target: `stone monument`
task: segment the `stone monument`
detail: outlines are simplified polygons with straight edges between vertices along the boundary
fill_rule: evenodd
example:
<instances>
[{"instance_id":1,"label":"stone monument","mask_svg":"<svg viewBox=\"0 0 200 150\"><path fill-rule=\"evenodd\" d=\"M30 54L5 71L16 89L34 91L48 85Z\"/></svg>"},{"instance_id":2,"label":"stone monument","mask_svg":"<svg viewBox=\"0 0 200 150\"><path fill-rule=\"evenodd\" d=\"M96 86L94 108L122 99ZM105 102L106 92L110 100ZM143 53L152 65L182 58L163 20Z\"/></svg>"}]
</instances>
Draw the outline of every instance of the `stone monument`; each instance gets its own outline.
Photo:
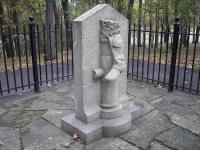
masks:
<instances>
[{"instance_id":1,"label":"stone monument","mask_svg":"<svg viewBox=\"0 0 200 150\"><path fill-rule=\"evenodd\" d=\"M73 21L74 62L75 66L74 74L75 86L76 109L75 114L68 115L62 119L62 128L67 132L71 134L77 133L84 143L88 144L104 136L117 136L128 131L131 127L132 118L132 114L140 108L136 106L130 100L127 94L127 67L128 39L128 20L113 8L106 4L99 4Z\"/></svg>"}]
</instances>

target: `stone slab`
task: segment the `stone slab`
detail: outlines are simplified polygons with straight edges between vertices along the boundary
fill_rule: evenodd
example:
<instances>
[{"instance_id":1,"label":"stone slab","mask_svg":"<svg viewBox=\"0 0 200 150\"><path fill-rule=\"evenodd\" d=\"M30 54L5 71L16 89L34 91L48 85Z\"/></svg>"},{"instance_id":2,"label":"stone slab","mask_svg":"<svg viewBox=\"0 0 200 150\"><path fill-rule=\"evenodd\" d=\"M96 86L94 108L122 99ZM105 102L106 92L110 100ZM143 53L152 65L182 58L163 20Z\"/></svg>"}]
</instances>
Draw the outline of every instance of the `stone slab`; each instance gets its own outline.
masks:
<instances>
[{"instance_id":1,"label":"stone slab","mask_svg":"<svg viewBox=\"0 0 200 150\"><path fill-rule=\"evenodd\" d=\"M59 95L60 96L62 96L67 97L65 96L70 97L72 97L74 100L75 91L75 87L73 81L69 82L65 82L67 83L63 86L63 85L60 87L58 87L54 90L56 91L51 91L54 92Z\"/></svg>"},{"instance_id":2,"label":"stone slab","mask_svg":"<svg viewBox=\"0 0 200 150\"><path fill-rule=\"evenodd\" d=\"M200 101L199 103L200 98L199 96L195 96L181 92L174 91L173 93L166 93L166 96L161 97L159 100L152 101L152 104L160 110L164 112L172 112L182 114L180 113L184 114L195 113L200 116ZM190 109L186 109L189 107L190 107Z\"/></svg>"},{"instance_id":3,"label":"stone slab","mask_svg":"<svg viewBox=\"0 0 200 150\"><path fill-rule=\"evenodd\" d=\"M176 125L181 127L187 130L188 130L193 133L196 134L200 135L200 121L197 115L187 115L179 116L181 115L174 113L170 113L171 112L167 113L167 114L170 119L172 123L176 124Z\"/></svg>"},{"instance_id":4,"label":"stone slab","mask_svg":"<svg viewBox=\"0 0 200 150\"><path fill-rule=\"evenodd\" d=\"M41 117L44 113L44 111L32 111L16 110L11 110L13 111L9 111L5 113L5 114L0 117L0 126L7 127L17 128L21 128L29 124L34 120Z\"/></svg>"},{"instance_id":5,"label":"stone slab","mask_svg":"<svg viewBox=\"0 0 200 150\"><path fill-rule=\"evenodd\" d=\"M18 130L10 128L4 127L0 127L0 150L21 150L21 147L19 134Z\"/></svg>"},{"instance_id":6,"label":"stone slab","mask_svg":"<svg viewBox=\"0 0 200 150\"><path fill-rule=\"evenodd\" d=\"M164 89L159 88L155 88L153 85L149 85L145 83L141 82L131 81L133 80L128 80L128 92L129 94L134 96L135 98L144 100L149 102L154 100L165 95L166 94L166 90Z\"/></svg>"},{"instance_id":7,"label":"stone slab","mask_svg":"<svg viewBox=\"0 0 200 150\"><path fill-rule=\"evenodd\" d=\"M128 97L129 96L131 100L130 101L134 103L136 106L140 107L140 109L136 111L132 114L132 120L135 120L154 110L155 108L151 105L145 101L141 99L135 98L133 95L132 97L129 93Z\"/></svg>"},{"instance_id":8,"label":"stone slab","mask_svg":"<svg viewBox=\"0 0 200 150\"><path fill-rule=\"evenodd\" d=\"M97 141L85 147L85 150L139 150L138 148L118 138L104 138L102 139Z\"/></svg>"},{"instance_id":9,"label":"stone slab","mask_svg":"<svg viewBox=\"0 0 200 150\"><path fill-rule=\"evenodd\" d=\"M61 128L61 119L65 116L70 114L74 112L75 111L69 110L49 110L44 114L42 115L42 119L43 118L56 126L56 127Z\"/></svg>"},{"instance_id":10,"label":"stone slab","mask_svg":"<svg viewBox=\"0 0 200 150\"><path fill-rule=\"evenodd\" d=\"M12 101L5 102L0 104L2 107L11 110L39 110L58 109L67 109L72 110L75 108L75 104L73 96L72 95L74 94L68 95L68 93L72 93L70 91L66 94L65 94L61 92L56 92L56 89L50 89L52 90L42 92L37 94L27 95L26 97L18 98L17 97ZM65 91L67 91L66 89Z\"/></svg>"},{"instance_id":11,"label":"stone slab","mask_svg":"<svg viewBox=\"0 0 200 150\"><path fill-rule=\"evenodd\" d=\"M3 108L0 107L0 116L7 112L7 110Z\"/></svg>"},{"instance_id":12,"label":"stone slab","mask_svg":"<svg viewBox=\"0 0 200 150\"><path fill-rule=\"evenodd\" d=\"M63 95L56 94L52 92L48 91L45 92L40 94L38 98L38 100L34 101L30 107L25 110L46 110L51 109L58 110L62 110L66 109L73 110L75 109L75 102L73 98L69 97L68 96L68 95L63 96Z\"/></svg>"},{"instance_id":13,"label":"stone slab","mask_svg":"<svg viewBox=\"0 0 200 150\"><path fill-rule=\"evenodd\" d=\"M24 147L24 150L49 150L56 149L56 147L60 147L58 146L69 144L71 140L71 137L66 134L46 121L42 119L37 119L39 120L35 120L32 124L27 126L24 129L23 127L22 139ZM71 145L69 149L79 150L83 149L81 145Z\"/></svg>"},{"instance_id":14,"label":"stone slab","mask_svg":"<svg viewBox=\"0 0 200 150\"><path fill-rule=\"evenodd\" d=\"M134 121L132 125L132 129L127 133L121 136L123 139L135 145L144 149L146 149L153 140L157 134L166 130L170 128L174 127L167 119L166 117L162 115L159 111L155 110L151 112L143 117L139 119Z\"/></svg>"},{"instance_id":15,"label":"stone slab","mask_svg":"<svg viewBox=\"0 0 200 150\"><path fill-rule=\"evenodd\" d=\"M195 96L187 94L180 92L175 91L174 93L169 93L165 96L152 102L151 104L158 109L167 115L173 123L183 128L187 129L196 134L200 134L200 101L199 103L200 98L199 96Z\"/></svg>"},{"instance_id":16,"label":"stone slab","mask_svg":"<svg viewBox=\"0 0 200 150\"><path fill-rule=\"evenodd\" d=\"M4 108L8 109L9 110L23 110L30 107L33 103L35 101L39 101L39 97L40 93L39 94L31 93L32 94L28 93L30 94L26 94L22 96L18 96L6 97L4 101L0 101L0 105Z\"/></svg>"},{"instance_id":17,"label":"stone slab","mask_svg":"<svg viewBox=\"0 0 200 150\"><path fill-rule=\"evenodd\" d=\"M176 128L174 128L160 135L156 138L159 142L160 141L169 147L172 147L173 149L180 150L199 150L200 148L200 137L195 135L188 131L178 127Z\"/></svg>"},{"instance_id":18,"label":"stone slab","mask_svg":"<svg viewBox=\"0 0 200 150\"><path fill-rule=\"evenodd\" d=\"M149 149L150 150L173 150L169 148L168 148L165 146L164 146L161 144L157 142L153 142L152 144L151 142L151 145Z\"/></svg>"}]
</instances>

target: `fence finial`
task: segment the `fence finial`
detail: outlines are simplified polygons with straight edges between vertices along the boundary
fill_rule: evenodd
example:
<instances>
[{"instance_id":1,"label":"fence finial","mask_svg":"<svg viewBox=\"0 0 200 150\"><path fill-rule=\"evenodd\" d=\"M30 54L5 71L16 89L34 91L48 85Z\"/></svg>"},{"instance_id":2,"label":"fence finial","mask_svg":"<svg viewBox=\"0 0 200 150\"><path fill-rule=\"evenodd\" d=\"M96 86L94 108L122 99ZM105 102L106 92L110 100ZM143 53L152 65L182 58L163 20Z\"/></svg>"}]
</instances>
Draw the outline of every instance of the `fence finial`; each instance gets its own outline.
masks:
<instances>
[{"instance_id":1,"label":"fence finial","mask_svg":"<svg viewBox=\"0 0 200 150\"><path fill-rule=\"evenodd\" d=\"M34 18L35 17L31 16L29 18L29 23L32 24L34 20Z\"/></svg>"},{"instance_id":2,"label":"fence finial","mask_svg":"<svg viewBox=\"0 0 200 150\"><path fill-rule=\"evenodd\" d=\"M175 18L175 24L180 24L180 18L181 17L177 16Z\"/></svg>"}]
</instances>

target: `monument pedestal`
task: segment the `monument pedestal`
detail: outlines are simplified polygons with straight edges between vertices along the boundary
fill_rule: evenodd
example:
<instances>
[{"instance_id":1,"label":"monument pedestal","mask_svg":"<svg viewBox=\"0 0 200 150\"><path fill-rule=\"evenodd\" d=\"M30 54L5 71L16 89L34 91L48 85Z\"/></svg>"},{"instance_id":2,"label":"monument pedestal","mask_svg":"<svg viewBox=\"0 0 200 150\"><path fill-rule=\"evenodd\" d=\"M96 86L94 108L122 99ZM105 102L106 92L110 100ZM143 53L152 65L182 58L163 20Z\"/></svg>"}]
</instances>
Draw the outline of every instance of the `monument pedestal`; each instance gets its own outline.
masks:
<instances>
[{"instance_id":1,"label":"monument pedestal","mask_svg":"<svg viewBox=\"0 0 200 150\"><path fill-rule=\"evenodd\" d=\"M118 136L122 134L127 132L131 127L132 121L132 114L140 109L141 108L133 104L130 104L128 110L124 111L122 111L122 113L120 117L113 119L99 119L89 123L85 123L81 121L75 117L75 114L72 114L63 118L62 121L62 126L64 130L65 131L70 134L72 135L76 133L81 139L85 144L88 144L105 136L106 137L113 137Z\"/></svg>"}]
</instances>

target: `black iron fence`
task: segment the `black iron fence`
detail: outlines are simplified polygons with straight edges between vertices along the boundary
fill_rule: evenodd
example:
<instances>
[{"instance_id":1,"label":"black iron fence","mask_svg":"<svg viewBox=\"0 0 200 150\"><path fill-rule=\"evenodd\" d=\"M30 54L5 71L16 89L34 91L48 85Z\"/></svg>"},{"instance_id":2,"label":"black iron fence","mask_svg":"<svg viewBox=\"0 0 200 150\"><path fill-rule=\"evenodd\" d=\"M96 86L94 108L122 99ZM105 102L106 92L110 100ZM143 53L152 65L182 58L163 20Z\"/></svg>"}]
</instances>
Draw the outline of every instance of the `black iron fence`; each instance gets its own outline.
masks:
<instances>
[{"instance_id":1,"label":"black iron fence","mask_svg":"<svg viewBox=\"0 0 200 150\"><path fill-rule=\"evenodd\" d=\"M33 89L37 92L39 91L39 87L45 84L49 85L55 82L58 82L62 80L69 80L73 79L73 66L72 33L72 29L67 29L62 25L54 25L56 26L48 25L44 25L40 26L34 23L32 18L30 18L29 26L23 26L22 28L5 26L1 29L0 36L0 95L5 95L17 92L28 89Z\"/></svg>"},{"instance_id":2,"label":"black iron fence","mask_svg":"<svg viewBox=\"0 0 200 150\"><path fill-rule=\"evenodd\" d=\"M167 87L169 91L173 91L173 88L184 91L189 92L193 94L200 94L200 54L199 31L199 27L183 26L179 25L179 20L177 17L175 22L174 27L168 27L164 26L158 27L150 25L149 26L145 25L142 29L138 29L135 24L129 33L129 53L128 74L129 78L148 82L156 85L160 87Z\"/></svg>"},{"instance_id":3,"label":"black iron fence","mask_svg":"<svg viewBox=\"0 0 200 150\"><path fill-rule=\"evenodd\" d=\"M40 25L34 24L32 18L30 18L29 26L24 26L21 28L5 27L1 29L0 36L0 96L23 91L27 89L33 89L38 93L40 86L46 85L65 80L73 80L73 66L72 29L67 29L62 25ZM178 17L174 25L174 26L145 25L138 28L135 24L129 31L129 50L128 77L131 79L139 80L154 84L160 87L167 87L169 91L173 91L173 88L199 95L200 93L200 54L199 31L199 27L183 26L180 26Z\"/></svg>"}]
</instances>

